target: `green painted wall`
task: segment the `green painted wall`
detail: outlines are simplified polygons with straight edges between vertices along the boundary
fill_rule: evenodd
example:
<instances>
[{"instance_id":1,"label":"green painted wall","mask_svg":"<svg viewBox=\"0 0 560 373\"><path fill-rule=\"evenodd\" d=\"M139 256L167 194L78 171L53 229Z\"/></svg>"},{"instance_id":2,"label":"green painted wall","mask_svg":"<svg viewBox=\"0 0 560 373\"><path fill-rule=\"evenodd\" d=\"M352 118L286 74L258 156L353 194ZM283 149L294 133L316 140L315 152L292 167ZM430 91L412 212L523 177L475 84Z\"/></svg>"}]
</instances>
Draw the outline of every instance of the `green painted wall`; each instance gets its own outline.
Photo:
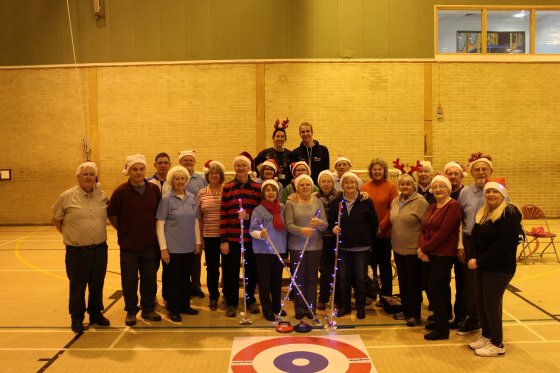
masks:
<instances>
[{"instance_id":1,"label":"green painted wall","mask_svg":"<svg viewBox=\"0 0 560 373\"><path fill-rule=\"evenodd\" d=\"M448 1L428 0L104 0L106 18L96 21L93 14L93 0L70 0L70 15L72 19L77 63L247 59L315 58L433 58L433 6L461 4L490 5L560 5L560 0L484 1L476 0ZM73 61L66 0L2 0L0 31L0 65L67 64Z\"/></svg>"}]
</instances>

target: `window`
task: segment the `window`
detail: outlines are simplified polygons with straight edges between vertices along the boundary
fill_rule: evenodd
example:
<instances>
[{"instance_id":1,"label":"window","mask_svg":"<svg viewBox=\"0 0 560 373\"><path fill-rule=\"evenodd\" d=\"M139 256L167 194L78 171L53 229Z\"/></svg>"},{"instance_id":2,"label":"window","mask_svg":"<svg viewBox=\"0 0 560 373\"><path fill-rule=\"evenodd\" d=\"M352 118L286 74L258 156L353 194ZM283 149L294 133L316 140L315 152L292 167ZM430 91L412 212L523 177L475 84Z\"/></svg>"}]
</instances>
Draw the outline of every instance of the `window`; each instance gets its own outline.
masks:
<instances>
[{"instance_id":1,"label":"window","mask_svg":"<svg viewBox=\"0 0 560 373\"><path fill-rule=\"evenodd\" d=\"M541 11L537 10L535 18L535 52L538 54L560 54L560 11Z\"/></svg>"},{"instance_id":2,"label":"window","mask_svg":"<svg viewBox=\"0 0 560 373\"><path fill-rule=\"evenodd\" d=\"M481 10L444 10L438 12L438 53L481 53L480 33L481 33Z\"/></svg>"},{"instance_id":3,"label":"window","mask_svg":"<svg viewBox=\"0 0 560 373\"><path fill-rule=\"evenodd\" d=\"M560 54L560 6L550 7L529 6L525 7L515 6L436 6L436 54L541 54Z\"/></svg>"}]
</instances>

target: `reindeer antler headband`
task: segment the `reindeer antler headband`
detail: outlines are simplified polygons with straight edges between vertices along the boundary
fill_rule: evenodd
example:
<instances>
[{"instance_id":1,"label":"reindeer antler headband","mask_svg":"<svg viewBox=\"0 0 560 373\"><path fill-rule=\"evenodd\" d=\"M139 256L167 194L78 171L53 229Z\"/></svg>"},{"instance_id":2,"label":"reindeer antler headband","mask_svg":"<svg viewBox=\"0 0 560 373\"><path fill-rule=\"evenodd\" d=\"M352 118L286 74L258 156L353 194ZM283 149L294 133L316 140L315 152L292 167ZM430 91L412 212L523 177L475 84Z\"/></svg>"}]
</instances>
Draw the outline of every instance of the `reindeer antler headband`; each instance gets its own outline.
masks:
<instances>
[{"instance_id":1,"label":"reindeer antler headband","mask_svg":"<svg viewBox=\"0 0 560 373\"><path fill-rule=\"evenodd\" d=\"M416 165L415 166L411 166L408 172L405 169L405 165L404 163L400 163L400 158L397 158L397 159L393 161L393 164L396 169L400 170L402 174L406 173L412 176L414 172L415 172L421 169L422 167L419 160L416 161Z\"/></svg>"},{"instance_id":2,"label":"reindeer antler headband","mask_svg":"<svg viewBox=\"0 0 560 373\"><path fill-rule=\"evenodd\" d=\"M286 119L281 122L280 121L279 119L276 119L274 126L275 129L284 129L284 130L288 128L289 120L287 117Z\"/></svg>"}]
</instances>

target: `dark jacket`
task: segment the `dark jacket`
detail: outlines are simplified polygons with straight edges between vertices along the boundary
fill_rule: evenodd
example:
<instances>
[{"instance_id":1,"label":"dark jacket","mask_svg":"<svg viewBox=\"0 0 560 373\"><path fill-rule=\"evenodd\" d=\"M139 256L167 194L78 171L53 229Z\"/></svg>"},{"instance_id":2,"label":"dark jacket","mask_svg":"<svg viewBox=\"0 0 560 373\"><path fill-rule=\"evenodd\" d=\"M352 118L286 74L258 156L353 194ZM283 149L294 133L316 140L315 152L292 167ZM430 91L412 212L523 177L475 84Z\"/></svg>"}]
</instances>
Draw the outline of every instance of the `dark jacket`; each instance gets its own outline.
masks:
<instances>
[{"instance_id":1,"label":"dark jacket","mask_svg":"<svg viewBox=\"0 0 560 373\"><path fill-rule=\"evenodd\" d=\"M472 237L476 261L478 269L487 272L507 274L514 274L516 269L516 255L521 224L521 215L517 208L512 205L508 205L504 211L504 215L494 222L489 220L482 224L475 224L472 233Z\"/></svg>"},{"instance_id":2,"label":"dark jacket","mask_svg":"<svg viewBox=\"0 0 560 373\"><path fill-rule=\"evenodd\" d=\"M320 145L318 141L313 140L315 145L313 147L309 148L301 142L299 147L294 149L292 153L292 162L303 161L307 163L310 167L312 172L311 177L316 185L318 176L321 171L329 169L330 165L330 161L328 148L326 146Z\"/></svg>"},{"instance_id":3,"label":"dark jacket","mask_svg":"<svg viewBox=\"0 0 560 373\"><path fill-rule=\"evenodd\" d=\"M340 247L346 248L361 247L371 247L374 240L377 234L378 226L378 219L374 207L373 202L368 198L364 200L357 199L354 203L349 215L344 202L343 203L340 225L338 222L338 217L339 203L343 200L342 196L331 201L328 219L330 232L337 225L341 226L340 243Z\"/></svg>"},{"instance_id":4,"label":"dark jacket","mask_svg":"<svg viewBox=\"0 0 560 373\"><path fill-rule=\"evenodd\" d=\"M292 152L285 148L283 152L278 152L274 150L275 149L271 147L261 151L255 158L255 165L257 166L261 164L265 161L269 159L274 159L278 165L280 169L278 171L278 181L285 187L290 183L292 179L292 175L290 169L290 165L292 157ZM263 176L259 174L260 178Z\"/></svg>"}]
</instances>

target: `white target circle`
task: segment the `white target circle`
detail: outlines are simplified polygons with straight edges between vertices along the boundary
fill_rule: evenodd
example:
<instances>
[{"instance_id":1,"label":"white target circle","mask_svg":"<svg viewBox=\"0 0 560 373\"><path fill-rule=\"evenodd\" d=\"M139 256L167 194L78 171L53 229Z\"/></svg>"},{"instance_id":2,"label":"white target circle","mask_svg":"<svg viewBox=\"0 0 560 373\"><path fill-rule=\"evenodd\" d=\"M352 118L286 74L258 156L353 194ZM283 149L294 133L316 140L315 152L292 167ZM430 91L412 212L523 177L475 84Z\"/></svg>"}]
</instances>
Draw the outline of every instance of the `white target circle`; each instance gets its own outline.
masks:
<instances>
[{"instance_id":1,"label":"white target circle","mask_svg":"<svg viewBox=\"0 0 560 373\"><path fill-rule=\"evenodd\" d=\"M335 349L323 346L310 344L300 344L296 343L292 344L279 346L269 348L256 355L253 361L253 367L259 372L284 373L287 371L294 371L298 368L307 372L312 373L318 372L325 373L333 373L346 372L349 367L349 362L347 357L343 354ZM292 369L281 370L282 367L287 368L291 365ZM325 363L328 366L324 367Z\"/></svg>"}]
</instances>

